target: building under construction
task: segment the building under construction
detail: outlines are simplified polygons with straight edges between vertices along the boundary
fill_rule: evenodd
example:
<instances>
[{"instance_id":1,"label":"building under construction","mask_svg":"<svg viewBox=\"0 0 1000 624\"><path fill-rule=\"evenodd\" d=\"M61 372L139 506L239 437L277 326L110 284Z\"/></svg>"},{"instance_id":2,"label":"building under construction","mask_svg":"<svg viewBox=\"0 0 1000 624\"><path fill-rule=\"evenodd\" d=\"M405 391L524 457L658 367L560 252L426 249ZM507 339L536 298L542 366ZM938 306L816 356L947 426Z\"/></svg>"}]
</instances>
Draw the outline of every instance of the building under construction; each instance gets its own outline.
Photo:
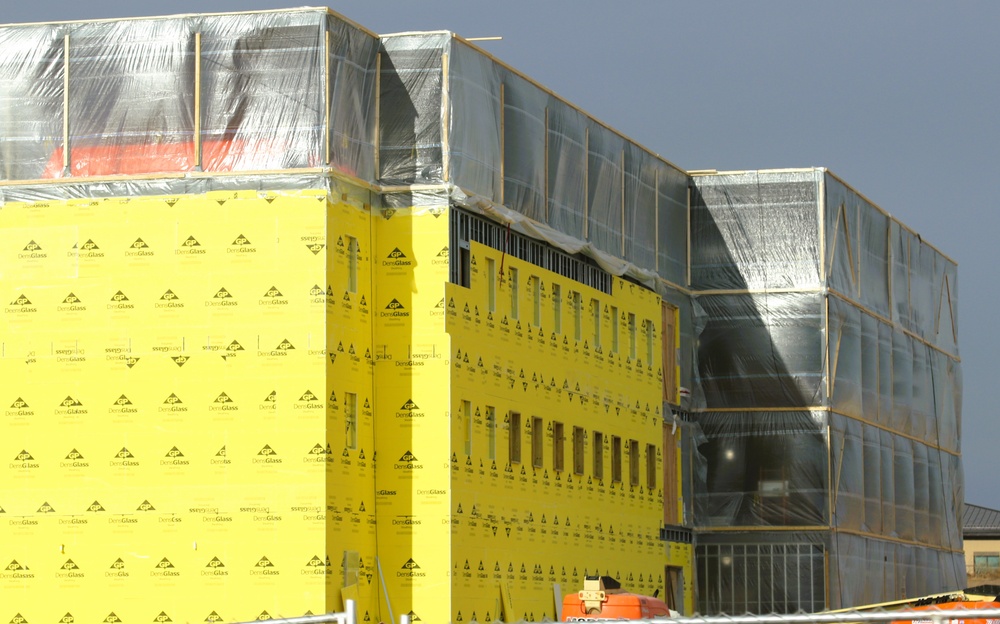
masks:
<instances>
[{"instance_id":1,"label":"building under construction","mask_svg":"<svg viewBox=\"0 0 1000 624\"><path fill-rule=\"evenodd\" d=\"M0 299L0 373L3 383L0 452L9 457L0 486L0 591L14 621L251 620L338 610L353 597L363 620L508 621L555 618L560 594L580 589L584 576L600 571L640 594L659 590L681 612L816 610L922 594L961 586L959 415L960 380L955 335L957 291L955 263L824 170L695 175L681 170L450 32L377 36L324 9L0 27Z\"/></svg>"}]
</instances>

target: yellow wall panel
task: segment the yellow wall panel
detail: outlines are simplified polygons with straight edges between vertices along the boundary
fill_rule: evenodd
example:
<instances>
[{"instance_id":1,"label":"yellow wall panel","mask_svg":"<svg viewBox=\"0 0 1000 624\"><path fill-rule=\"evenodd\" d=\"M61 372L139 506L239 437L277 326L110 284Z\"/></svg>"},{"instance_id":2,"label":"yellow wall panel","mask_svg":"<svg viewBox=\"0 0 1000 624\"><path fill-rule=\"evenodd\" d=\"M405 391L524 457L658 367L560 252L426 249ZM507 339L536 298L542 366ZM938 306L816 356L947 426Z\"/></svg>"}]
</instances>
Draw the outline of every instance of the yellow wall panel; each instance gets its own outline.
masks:
<instances>
[{"instance_id":1,"label":"yellow wall panel","mask_svg":"<svg viewBox=\"0 0 1000 624\"><path fill-rule=\"evenodd\" d=\"M174 620L244 620L341 608L344 550L374 558L374 477L369 459L353 458L350 472L340 473L330 442L342 436L343 421L328 396L349 386L371 401L371 370L335 377L328 347L336 334L357 334L361 351L370 350L370 327L356 318L331 318L326 291L344 280L330 273L327 256L331 214L352 214L345 222L367 238L369 229L362 202L327 201L327 191L261 194L256 191L170 197L135 197L6 204L0 219L0 240L4 240L0 364L4 374L3 477L0 487L2 553L17 571L0 580L5 601L30 621L56 620L69 613L78 621L104 621L113 611L121 620L154 619L162 612ZM372 417L361 418L371 458ZM370 576L365 572L363 597L371 601Z\"/></svg>"}]
</instances>

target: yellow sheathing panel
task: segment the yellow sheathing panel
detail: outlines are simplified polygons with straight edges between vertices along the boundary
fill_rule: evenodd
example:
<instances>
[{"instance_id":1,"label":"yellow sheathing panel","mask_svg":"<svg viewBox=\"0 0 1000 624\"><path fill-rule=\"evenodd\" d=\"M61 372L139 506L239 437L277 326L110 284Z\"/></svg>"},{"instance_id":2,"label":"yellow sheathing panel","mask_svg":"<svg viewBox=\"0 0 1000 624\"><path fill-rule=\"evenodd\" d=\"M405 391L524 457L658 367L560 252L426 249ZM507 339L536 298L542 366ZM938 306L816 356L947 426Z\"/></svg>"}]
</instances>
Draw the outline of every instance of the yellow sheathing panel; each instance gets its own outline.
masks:
<instances>
[{"instance_id":1,"label":"yellow sheathing panel","mask_svg":"<svg viewBox=\"0 0 1000 624\"><path fill-rule=\"evenodd\" d=\"M0 303L0 370L4 416L0 429L0 545L6 571L0 578L5 607L31 621L59 620L69 613L76 621L144 621L165 615L174 621L230 621L340 609L345 569L356 576L362 612L378 610L374 603L374 435L372 411L358 410L358 449L344 450L343 392L372 400L371 363L338 354L341 339L362 354L371 349L371 322L365 314L344 313L345 261L333 250L338 237L348 232L370 247L370 227L362 202L346 195L329 204L326 191L263 193L257 191L169 197L133 197L6 204L0 214ZM370 295L370 274L363 264L358 296Z\"/></svg>"},{"instance_id":2,"label":"yellow sheathing panel","mask_svg":"<svg viewBox=\"0 0 1000 624\"><path fill-rule=\"evenodd\" d=\"M378 550L394 617L408 612L414 621L447 622L451 600L450 549L449 404L449 340L444 331L444 286L448 276L448 219L443 209L387 209L374 221L375 243L372 263L375 277L373 305L376 409L376 438L379 459L376 470L376 497Z\"/></svg>"},{"instance_id":3,"label":"yellow sheathing panel","mask_svg":"<svg viewBox=\"0 0 1000 624\"><path fill-rule=\"evenodd\" d=\"M452 427L452 573L454 580L451 620L488 620L493 618L541 620L555 617L554 584L558 584L563 594L581 589L584 574L610 574L633 592L649 594L664 587L664 544L658 536L662 518L661 384L656 364L650 366L648 354L659 355L659 299L656 294L616 278L609 295L481 245L471 243L471 288L447 285L447 327L452 343L452 413L464 418L462 401L468 401L472 421L471 454L466 453L467 423L459 422ZM521 462L510 462L511 412L521 414ZM594 431L603 433L604 480L594 477ZM582 427L584 443L582 474L574 474L574 427ZM553 427L563 424L563 470L554 467ZM612 481L613 435L621 438L621 482ZM636 440L639 483L631 485L629 440ZM489 408L496 414L495 454L490 458ZM652 490L647 487L647 448L654 452L651 469L657 481ZM541 462L533 466L533 436L541 436ZM576 340L576 316L573 293L580 294L580 340ZM636 327L636 354L632 359L630 326ZM541 418L542 431L532 431L532 418ZM613 331L619 332L618 353L614 353ZM556 305L553 287L558 287L561 303ZM509 595L509 605L503 608L502 591ZM498 273L491 281L488 266ZM598 306L596 325L592 304Z\"/></svg>"}]
</instances>

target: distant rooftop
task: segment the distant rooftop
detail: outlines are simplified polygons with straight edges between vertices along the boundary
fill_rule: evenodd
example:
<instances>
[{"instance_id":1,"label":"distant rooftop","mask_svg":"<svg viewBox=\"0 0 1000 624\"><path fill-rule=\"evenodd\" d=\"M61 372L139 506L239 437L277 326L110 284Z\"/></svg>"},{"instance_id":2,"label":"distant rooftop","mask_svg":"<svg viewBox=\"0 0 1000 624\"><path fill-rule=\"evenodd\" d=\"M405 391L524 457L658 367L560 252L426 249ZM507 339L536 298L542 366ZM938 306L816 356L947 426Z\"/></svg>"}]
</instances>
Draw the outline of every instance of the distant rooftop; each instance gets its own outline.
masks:
<instances>
[{"instance_id":1,"label":"distant rooftop","mask_svg":"<svg viewBox=\"0 0 1000 624\"><path fill-rule=\"evenodd\" d=\"M963 534L966 536L1000 536L1000 511L967 503L964 505L963 524Z\"/></svg>"}]
</instances>

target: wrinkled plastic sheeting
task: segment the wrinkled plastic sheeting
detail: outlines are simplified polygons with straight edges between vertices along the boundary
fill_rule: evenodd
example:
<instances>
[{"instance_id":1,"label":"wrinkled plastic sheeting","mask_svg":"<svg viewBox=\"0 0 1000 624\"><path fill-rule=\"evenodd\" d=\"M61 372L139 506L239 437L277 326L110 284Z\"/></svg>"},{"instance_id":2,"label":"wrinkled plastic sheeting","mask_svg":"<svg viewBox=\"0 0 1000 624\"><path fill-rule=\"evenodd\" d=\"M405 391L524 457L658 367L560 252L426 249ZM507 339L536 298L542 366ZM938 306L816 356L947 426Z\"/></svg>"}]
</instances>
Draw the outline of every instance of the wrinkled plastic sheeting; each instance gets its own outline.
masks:
<instances>
[{"instance_id":1,"label":"wrinkled plastic sheeting","mask_svg":"<svg viewBox=\"0 0 1000 624\"><path fill-rule=\"evenodd\" d=\"M839 294L884 318L890 318L902 327L948 353L957 355L957 265L921 238L890 217L832 175L826 174L824 183L826 188L825 237L826 252L825 267L826 285Z\"/></svg>"},{"instance_id":2,"label":"wrinkled plastic sheeting","mask_svg":"<svg viewBox=\"0 0 1000 624\"><path fill-rule=\"evenodd\" d=\"M716 295L695 296L706 317L698 341L697 359L699 382L708 408L739 408L749 406L798 408L824 404L825 398L824 325L824 298L820 292Z\"/></svg>"},{"instance_id":3,"label":"wrinkled plastic sheeting","mask_svg":"<svg viewBox=\"0 0 1000 624\"><path fill-rule=\"evenodd\" d=\"M12 180L183 172L199 169L224 172L324 166L326 162L326 126L328 117L332 166L367 181L373 178L376 39L322 10L281 12L0 27L0 81L3 85L0 146L4 179ZM195 145L196 65L201 61L201 163ZM69 145L63 145L63 96L68 104ZM196 59L196 40L200 33L201 57ZM64 95L62 84L67 71L69 92ZM330 93L331 110L325 110L327 88ZM64 168L68 148L69 168Z\"/></svg>"},{"instance_id":4,"label":"wrinkled plastic sheeting","mask_svg":"<svg viewBox=\"0 0 1000 624\"><path fill-rule=\"evenodd\" d=\"M959 364L954 359L880 319L838 298L829 298L829 346L831 404L834 409L849 416L860 418L929 442L954 452L958 452L958 425L960 380L957 376Z\"/></svg>"},{"instance_id":5,"label":"wrinkled plastic sheeting","mask_svg":"<svg viewBox=\"0 0 1000 624\"><path fill-rule=\"evenodd\" d=\"M904 328L916 334L949 353L957 354L958 311L957 266L922 240L919 235L912 233L894 222L889 233L893 258L892 271L892 283L893 301L892 318Z\"/></svg>"},{"instance_id":6,"label":"wrinkled plastic sheeting","mask_svg":"<svg viewBox=\"0 0 1000 624\"><path fill-rule=\"evenodd\" d=\"M701 290L718 289L815 288L820 286L819 188L822 174L818 170L788 172L750 172L694 177L691 204L691 280L693 288Z\"/></svg>"},{"instance_id":7,"label":"wrinkled plastic sheeting","mask_svg":"<svg viewBox=\"0 0 1000 624\"><path fill-rule=\"evenodd\" d=\"M950 552L883 541L845 533L836 533L831 540L830 600L829 609L841 609L890 601L902 596L919 596L966 587L966 573L962 552Z\"/></svg>"},{"instance_id":8,"label":"wrinkled plastic sheeting","mask_svg":"<svg viewBox=\"0 0 1000 624\"><path fill-rule=\"evenodd\" d=\"M210 192L225 191L258 191L263 198L274 192L300 193L306 189L325 189L332 200L340 200L345 193L371 206L378 198L369 190L321 173L289 172L262 176L256 174L217 176L146 178L114 178L97 181L82 179L76 182L56 185L48 183L0 186L0 203L15 202L41 202L71 199L94 199L149 196L202 195Z\"/></svg>"},{"instance_id":9,"label":"wrinkled plastic sheeting","mask_svg":"<svg viewBox=\"0 0 1000 624\"><path fill-rule=\"evenodd\" d=\"M708 465L705 483L695 489L695 498L697 525L706 527L729 526L802 526L827 524L829 515L827 508L829 478L827 471L826 412L785 412L721 412L700 414L697 419L707 441L699 449Z\"/></svg>"},{"instance_id":10,"label":"wrinkled plastic sheeting","mask_svg":"<svg viewBox=\"0 0 1000 624\"><path fill-rule=\"evenodd\" d=\"M957 524L960 487L954 480L954 469L958 456L900 435L882 431L872 425L835 414L831 417L831 452L834 500L833 525L839 528L897 537L935 547L952 548L955 536L961 533Z\"/></svg>"},{"instance_id":11,"label":"wrinkled plastic sheeting","mask_svg":"<svg viewBox=\"0 0 1000 624\"><path fill-rule=\"evenodd\" d=\"M450 119L449 138L451 181L460 188L474 190L476 194L497 202L501 200L501 76L499 68L493 60L456 39L452 39L449 67L449 81Z\"/></svg>"},{"instance_id":12,"label":"wrinkled plastic sheeting","mask_svg":"<svg viewBox=\"0 0 1000 624\"><path fill-rule=\"evenodd\" d=\"M63 137L62 114L64 90L63 38L60 28L53 26L22 26L0 28L0 102L0 177L5 180L39 179L51 156L62 147Z\"/></svg>"},{"instance_id":13,"label":"wrinkled plastic sheeting","mask_svg":"<svg viewBox=\"0 0 1000 624\"><path fill-rule=\"evenodd\" d=\"M513 207L517 207L520 213L536 221L556 226L547 216L546 162L547 118L549 111L549 94L517 74L508 72L504 77L503 88L503 143L503 204ZM565 230L582 238L582 229L577 227Z\"/></svg>"},{"instance_id":14,"label":"wrinkled plastic sheeting","mask_svg":"<svg viewBox=\"0 0 1000 624\"><path fill-rule=\"evenodd\" d=\"M391 36L382 38L382 50L379 114L379 179L384 184L416 184L439 183L443 181L442 110L443 68L442 57L451 39L448 33Z\"/></svg>"},{"instance_id":15,"label":"wrinkled plastic sheeting","mask_svg":"<svg viewBox=\"0 0 1000 624\"><path fill-rule=\"evenodd\" d=\"M445 33L391 35L384 39L385 56L382 67L381 181L386 184L452 183L466 195L502 205L535 222L590 245L595 251L624 260L679 285L686 283L687 177L683 172L471 46ZM447 154L443 153L443 127L447 127Z\"/></svg>"}]
</instances>

